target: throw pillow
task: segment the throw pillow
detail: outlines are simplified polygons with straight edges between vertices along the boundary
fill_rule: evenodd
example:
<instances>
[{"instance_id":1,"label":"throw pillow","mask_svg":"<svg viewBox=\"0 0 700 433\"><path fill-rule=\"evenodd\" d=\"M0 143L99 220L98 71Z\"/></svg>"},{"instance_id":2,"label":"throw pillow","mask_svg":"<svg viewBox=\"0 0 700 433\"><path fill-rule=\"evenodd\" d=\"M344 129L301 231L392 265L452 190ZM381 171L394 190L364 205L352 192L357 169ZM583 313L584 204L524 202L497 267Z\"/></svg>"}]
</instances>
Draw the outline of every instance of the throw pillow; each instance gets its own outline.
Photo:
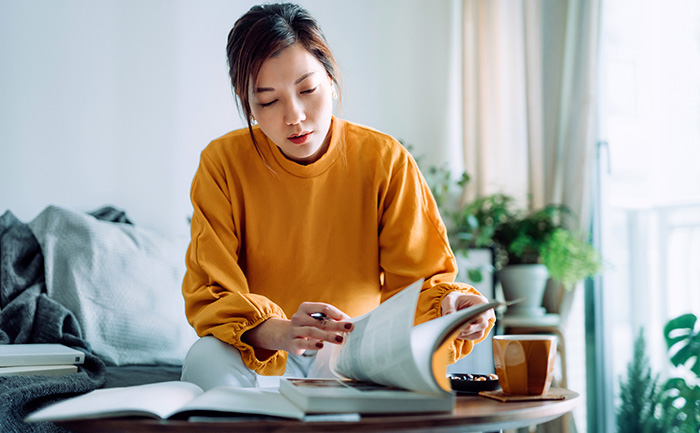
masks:
<instances>
[{"instance_id":1,"label":"throw pillow","mask_svg":"<svg viewBox=\"0 0 700 433\"><path fill-rule=\"evenodd\" d=\"M185 317L181 286L185 270L186 242L167 239L154 232L133 225L101 221L89 215L50 205L28 224L40 244L45 260L45 275L48 294L74 313L81 325L85 338L90 344L93 351L109 365L158 364L180 365L191 345L198 338Z\"/></svg>"}]
</instances>

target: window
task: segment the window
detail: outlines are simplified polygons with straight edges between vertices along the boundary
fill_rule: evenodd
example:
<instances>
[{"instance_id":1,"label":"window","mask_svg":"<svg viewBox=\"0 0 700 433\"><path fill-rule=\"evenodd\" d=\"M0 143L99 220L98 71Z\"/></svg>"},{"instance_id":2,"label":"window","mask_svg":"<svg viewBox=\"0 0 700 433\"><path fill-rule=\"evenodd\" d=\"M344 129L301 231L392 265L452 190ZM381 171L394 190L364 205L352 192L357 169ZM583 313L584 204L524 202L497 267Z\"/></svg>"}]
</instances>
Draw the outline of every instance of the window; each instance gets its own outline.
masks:
<instances>
[{"instance_id":1,"label":"window","mask_svg":"<svg viewBox=\"0 0 700 433\"><path fill-rule=\"evenodd\" d=\"M600 138L607 143L607 152L601 152L601 248L609 266L602 279L603 302L607 304L606 331L610 377L614 380L611 391L616 398L619 391L619 378L625 375L627 366L632 357L633 342L640 328L644 329L648 355L653 370L665 379L670 372L662 330L667 321L686 312L700 313L700 3L696 0L603 0L600 46Z\"/></svg>"}]
</instances>

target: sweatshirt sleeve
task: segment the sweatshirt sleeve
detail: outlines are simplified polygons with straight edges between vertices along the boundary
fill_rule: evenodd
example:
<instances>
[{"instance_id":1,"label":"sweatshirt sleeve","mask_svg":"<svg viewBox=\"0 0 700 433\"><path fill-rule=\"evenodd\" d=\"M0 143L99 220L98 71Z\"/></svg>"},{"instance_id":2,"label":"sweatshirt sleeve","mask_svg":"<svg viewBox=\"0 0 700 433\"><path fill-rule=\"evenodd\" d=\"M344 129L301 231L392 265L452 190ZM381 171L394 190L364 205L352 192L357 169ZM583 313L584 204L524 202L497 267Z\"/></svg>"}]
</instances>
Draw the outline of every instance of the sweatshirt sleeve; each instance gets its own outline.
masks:
<instances>
[{"instance_id":1,"label":"sweatshirt sleeve","mask_svg":"<svg viewBox=\"0 0 700 433\"><path fill-rule=\"evenodd\" d=\"M199 167L192 182L191 197L194 210L191 225L191 242L186 255L187 270L183 282L183 293L187 318L199 336L211 335L233 346L240 351L244 363L253 370L263 375L279 375L285 372L287 352L258 349L241 341L242 334L271 317L287 318L282 309L266 297L250 293L246 277L240 265L241 245L236 225L237 215L235 188L230 186L223 167L207 154L205 150L202 154Z\"/></svg>"},{"instance_id":2,"label":"sweatshirt sleeve","mask_svg":"<svg viewBox=\"0 0 700 433\"><path fill-rule=\"evenodd\" d=\"M406 151L388 170L388 178L380 204L380 263L383 273L382 302L420 278L425 278L416 311L415 324L419 324L441 316L441 301L447 293L457 290L466 293L480 294L474 287L463 283L454 282L457 272L456 260L450 248L446 230L435 201L429 188L412 157ZM476 341L455 340L449 351L451 364L470 353L474 345L484 339ZM493 328L496 320L492 319L485 335Z\"/></svg>"}]
</instances>

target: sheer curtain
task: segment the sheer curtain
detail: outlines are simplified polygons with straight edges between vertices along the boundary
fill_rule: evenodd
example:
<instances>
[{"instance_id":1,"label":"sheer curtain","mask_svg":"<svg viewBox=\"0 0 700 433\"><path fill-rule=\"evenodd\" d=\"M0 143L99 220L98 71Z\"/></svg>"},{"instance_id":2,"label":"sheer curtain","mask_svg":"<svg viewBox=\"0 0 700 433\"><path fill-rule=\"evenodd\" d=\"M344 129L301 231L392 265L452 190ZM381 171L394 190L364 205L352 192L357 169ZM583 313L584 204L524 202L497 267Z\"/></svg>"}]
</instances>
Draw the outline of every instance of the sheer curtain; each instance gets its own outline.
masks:
<instances>
[{"instance_id":1,"label":"sheer curtain","mask_svg":"<svg viewBox=\"0 0 700 433\"><path fill-rule=\"evenodd\" d=\"M514 196L525 206L538 208L550 203L564 203L578 215L581 230L589 228L590 194L595 146L595 116L596 66L598 43L599 1L561 0L463 0L463 49L464 165L472 180L465 190L464 200L501 191Z\"/></svg>"},{"instance_id":2,"label":"sheer curtain","mask_svg":"<svg viewBox=\"0 0 700 433\"><path fill-rule=\"evenodd\" d=\"M591 190L593 186L596 149L596 110L598 47L600 0L462 0L463 24L463 142L464 167L472 179L463 192L463 200L468 201L480 196L501 192L514 196L522 207L537 209L551 203L566 204L578 216L578 229L589 231L591 220ZM586 380L582 289L564 294L572 304L571 314L563 310L563 321L570 323L564 331L567 342L569 386L585 398ZM586 405L582 403L574 413L577 431L586 431ZM562 431L563 425L545 425L545 431Z\"/></svg>"}]
</instances>

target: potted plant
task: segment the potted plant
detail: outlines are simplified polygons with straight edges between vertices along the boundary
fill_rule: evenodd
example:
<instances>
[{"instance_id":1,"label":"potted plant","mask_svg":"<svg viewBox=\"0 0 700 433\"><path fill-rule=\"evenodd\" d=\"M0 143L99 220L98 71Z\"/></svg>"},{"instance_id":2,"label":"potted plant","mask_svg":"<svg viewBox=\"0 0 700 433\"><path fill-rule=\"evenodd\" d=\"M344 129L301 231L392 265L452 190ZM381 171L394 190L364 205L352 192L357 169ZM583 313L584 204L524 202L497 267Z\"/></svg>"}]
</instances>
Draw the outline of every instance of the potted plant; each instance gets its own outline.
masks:
<instances>
[{"instance_id":1,"label":"potted plant","mask_svg":"<svg viewBox=\"0 0 700 433\"><path fill-rule=\"evenodd\" d=\"M492 247L495 251L497 275L507 301L518 299L522 301L509 308L508 314L523 316L539 316L545 313L542 302L548 280L552 279L563 285L565 290L572 290L579 281L600 271L603 266L598 251L580 234L565 228L573 219L574 215L566 206L553 204L533 212L527 212L516 207L515 199L502 193L478 198L453 215L453 228L452 235L458 248L467 247Z\"/></svg>"},{"instance_id":2,"label":"potted plant","mask_svg":"<svg viewBox=\"0 0 700 433\"><path fill-rule=\"evenodd\" d=\"M643 334L641 330L634 346L634 357L628 365L627 376L624 381L620 380L619 404L617 408L617 420L618 432L681 433L695 433L700 431L700 333L697 326L697 316L691 313L687 313L673 319L666 323L663 333L666 341L670 363L676 368L673 375L663 385L659 381L659 375L653 375L645 351Z\"/></svg>"},{"instance_id":3,"label":"potted plant","mask_svg":"<svg viewBox=\"0 0 700 433\"><path fill-rule=\"evenodd\" d=\"M423 172L447 226L449 240L454 253L461 262L460 268L470 282L479 283L483 280L484 267L465 260L477 250L488 249L493 257L494 266L507 300L522 299L519 303L509 307L508 314L529 315L543 315L542 301L547 282L550 278L557 281L569 292L581 280L600 271L602 267L600 255L580 234L566 229L574 219L573 213L564 205L552 204L533 212L527 212L517 207L515 199L507 194L494 194L478 198L461 206L457 205L460 193L471 178L465 172L456 180L447 165L427 167Z\"/></svg>"},{"instance_id":4,"label":"potted plant","mask_svg":"<svg viewBox=\"0 0 700 433\"><path fill-rule=\"evenodd\" d=\"M566 228L567 223L573 218L572 212L563 205L553 204L536 211L528 213L521 210L516 210L508 214L504 222L497 227L492 238L498 251L497 272L506 300L522 299L521 303L511 306L508 315L540 316L545 312L542 303L547 281L551 279L562 284L565 290L572 290L578 282L599 272L603 265L598 251L579 234Z\"/></svg>"}]
</instances>

